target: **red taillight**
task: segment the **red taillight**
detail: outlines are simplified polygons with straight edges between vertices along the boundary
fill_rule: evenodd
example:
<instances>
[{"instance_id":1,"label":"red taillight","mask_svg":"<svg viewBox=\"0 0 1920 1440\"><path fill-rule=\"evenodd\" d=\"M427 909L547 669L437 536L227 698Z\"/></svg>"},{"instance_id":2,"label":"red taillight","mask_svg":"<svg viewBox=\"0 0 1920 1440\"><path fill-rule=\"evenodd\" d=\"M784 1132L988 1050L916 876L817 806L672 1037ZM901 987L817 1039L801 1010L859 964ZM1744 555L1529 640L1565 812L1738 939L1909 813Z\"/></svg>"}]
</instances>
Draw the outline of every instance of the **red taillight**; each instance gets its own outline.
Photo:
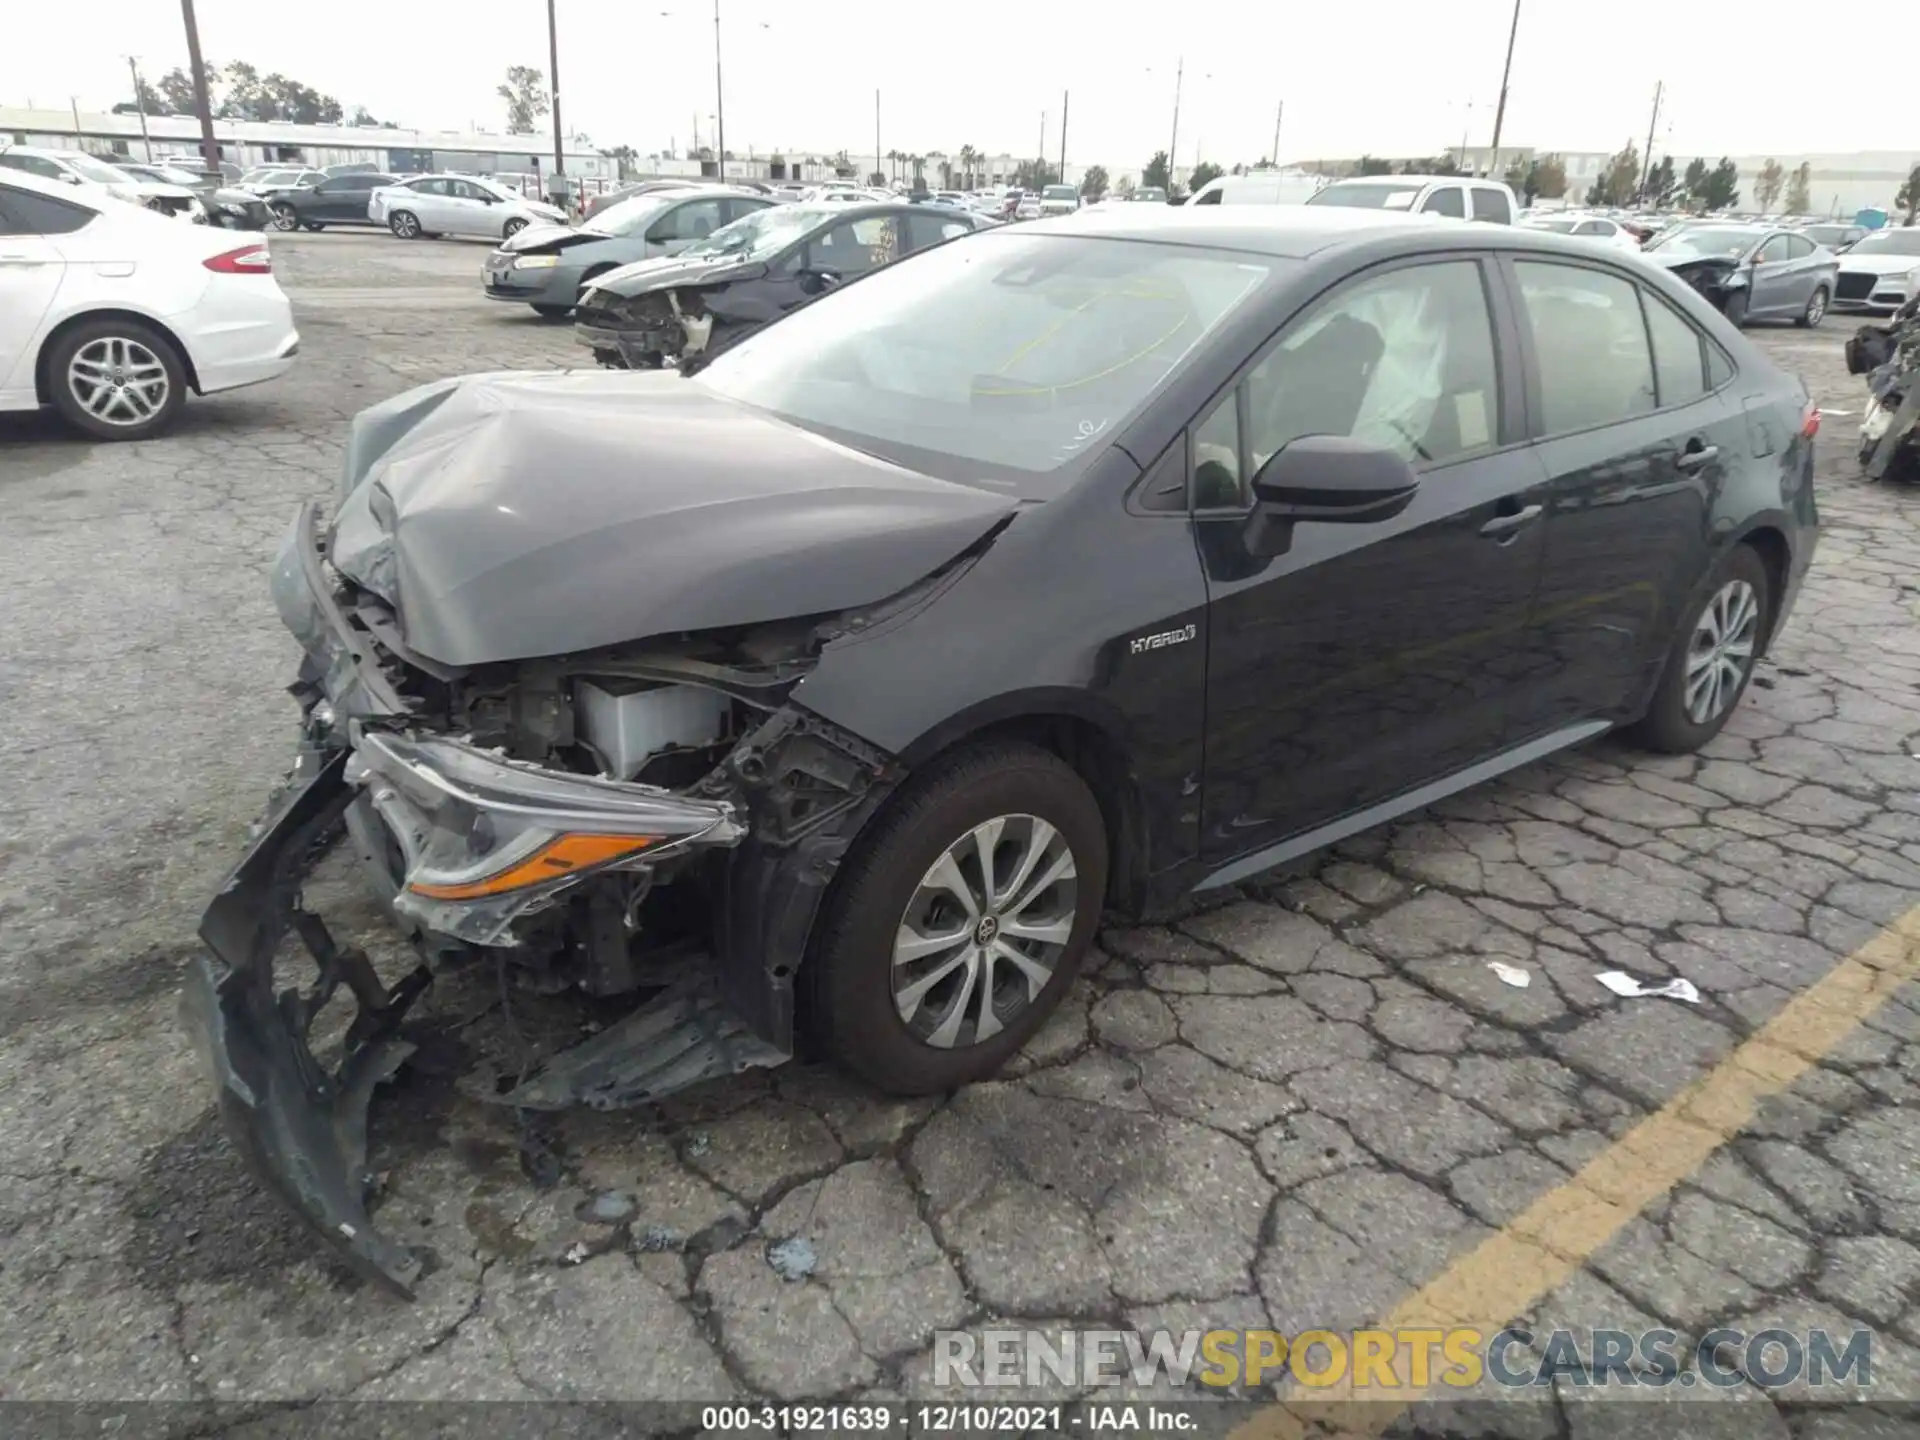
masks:
<instances>
[{"instance_id":1,"label":"red taillight","mask_svg":"<svg viewBox=\"0 0 1920 1440\"><path fill-rule=\"evenodd\" d=\"M1816 436L1819 430L1821 421L1821 413L1818 407L1810 403L1806 408L1804 415L1800 433L1803 438L1811 439Z\"/></svg>"},{"instance_id":2,"label":"red taillight","mask_svg":"<svg viewBox=\"0 0 1920 1440\"><path fill-rule=\"evenodd\" d=\"M206 268L217 273L230 274L262 274L271 272L271 260L269 250L265 245L255 244L230 251L208 258L203 263Z\"/></svg>"}]
</instances>

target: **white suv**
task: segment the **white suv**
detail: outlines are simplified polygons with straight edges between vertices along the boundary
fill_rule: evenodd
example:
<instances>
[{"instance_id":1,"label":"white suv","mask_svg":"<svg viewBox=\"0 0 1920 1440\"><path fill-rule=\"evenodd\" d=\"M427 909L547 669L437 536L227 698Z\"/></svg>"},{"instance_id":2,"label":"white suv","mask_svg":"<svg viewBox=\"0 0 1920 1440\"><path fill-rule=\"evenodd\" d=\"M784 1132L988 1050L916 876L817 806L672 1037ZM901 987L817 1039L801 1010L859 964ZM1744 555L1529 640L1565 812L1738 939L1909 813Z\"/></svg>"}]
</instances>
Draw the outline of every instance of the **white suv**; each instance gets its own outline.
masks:
<instances>
[{"instance_id":1,"label":"white suv","mask_svg":"<svg viewBox=\"0 0 1920 1440\"><path fill-rule=\"evenodd\" d=\"M1502 182L1462 176L1379 175L1334 180L1304 202L1311 205L1393 210L1510 225L1515 223L1519 207L1510 188Z\"/></svg>"}]
</instances>

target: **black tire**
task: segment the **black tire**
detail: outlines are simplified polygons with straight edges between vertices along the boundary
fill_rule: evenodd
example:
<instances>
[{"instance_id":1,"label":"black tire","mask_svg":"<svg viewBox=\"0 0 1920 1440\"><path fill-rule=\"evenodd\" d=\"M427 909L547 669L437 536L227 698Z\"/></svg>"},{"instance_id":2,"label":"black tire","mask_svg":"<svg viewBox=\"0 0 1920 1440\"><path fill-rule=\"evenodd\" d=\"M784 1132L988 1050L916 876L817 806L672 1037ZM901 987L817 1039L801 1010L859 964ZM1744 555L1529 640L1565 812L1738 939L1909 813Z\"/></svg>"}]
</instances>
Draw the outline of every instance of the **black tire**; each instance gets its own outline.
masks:
<instances>
[{"instance_id":1,"label":"black tire","mask_svg":"<svg viewBox=\"0 0 1920 1440\"><path fill-rule=\"evenodd\" d=\"M1687 611L1669 650L1665 666L1646 714L1625 732L1630 740L1648 749L1667 754L1691 753L1717 735L1736 708L1751 680L1761 645L1768 634L1776 597L1767 567L1757 551L1745 544L1735 547L1720 564L1702 594ZM1685 697L1689 656L1702 615L1726 586L1744 580L1757 598L1758 610L1753 627L1753 652L1737 687L1718 713L1699 723L1686 712Z\"/></svg>"},{"instance_id":2,"label":"black tire","mask_svg":"<svg viewBox=\"0 0 1920 1440\"><path fill-rule=\"evenodd\" d=\"M291 205L278 203L270 206L271 218L268 223L270 228L281 233L294 231L300 224L297 214Z\"/></svg>"},{"instance_id":3,"label":"black tire","mask_svg":"<svg viewBox=\"0 0 1920 1440\"><path fill-rule=\"evenodd\" d=\"M83 322L62 334L46 353L46 376L53 405L67 423L96 440L127 441L149 438L162 432L174 419L185 400L188 384L185 365L173 343L153 327L130 319L106 318ZM122 339L143 347L163 366L166 389L162 400L149 416L137 422L116 423L89 412L84 395L77 393L69 371L76 356L90 345Z\"/></svg>"},{"instance_id":4,"label":"black tire","mask_svg":"<svg viewBox=\"0 0 1920 1440\"><path fill-rule=\"evenodd\" d=\"M537 315L543 319L552 320L562 319L570 315L573 307L568 305L532 304L531 307Z\"/></svg>"},{"instance_id":5,"label":"black tire","mask_svg":"<svg viewBox=\"0 0 1920 1440\"><path fill-rule=\"evenodd\" d=\"M300 226L304 229L311 232L322 232L325 228L325 224L320 222L302 221Z\"/></svg>"},{"instance_id":6,"label":"black tire","mask_svg":"<svg viewBox=\"0 0 1920 1440\"><path fill-rule=\"evenodd\" d=\"M389 213L388 228L398 238L409 240L422 238L423 234L418 218L411 210L397 209Z\"/></svg>"},{"instance_id":7,"label":"black tire","mask_svg":"<svg viewBox=\"0 0 1920 1440\"><path fill-rule=\"evenodd\" d=\"M510 238L527 227L529 222L523 218L516 217L507 220L503 226L502 239Z\"/></svg>"},{"instance_id":8,"label":"black tire","mask_svg":"<svg viewBox=\"0 0 1920 1440\"><path fill-rule=\"evenodd\" d=\"M1797 318L1796 324L1802 328L1814 328L1819 326L1826 316L1829 298L1827 287L1822 285L1816 288L1801 316Z\"/></svg>"},{"instance_id":9,"label":"black tire","mask_svg":"<svg viewBox=\"0 0 1920 1440\"><path fill-rule=\"evenodd\" d=\"M1744 289L1729 294L1722 306L1722 314L1736 329L1745 327L1749 303L1749 297Z\"/></svg>"},{"instance_id":10,"label":"black tire","mask_svg":"<svg viewBox=\"0 0 1920 1440\"><path fill-rule=\"evenodd\" d=\"M1098 804L1078 774L1050 752L1022 743L971 746L937 762L890 800L859 837L824 911L807 969L807 1025L819 1050L884 1092L907 1095L943 1092L991 1076L1042 1026L1072 983L1093 939L1103 903L1108 862L1107 830ZM1068 939L1046 984L988 1040L943 1048L916 1037L897 1013L893 992L893 941L923 878L945 850L975 827L999 816L1034 816L1051 824L1071 851L1076 872L1073 919Z\"/></svg>"}]
</instances>

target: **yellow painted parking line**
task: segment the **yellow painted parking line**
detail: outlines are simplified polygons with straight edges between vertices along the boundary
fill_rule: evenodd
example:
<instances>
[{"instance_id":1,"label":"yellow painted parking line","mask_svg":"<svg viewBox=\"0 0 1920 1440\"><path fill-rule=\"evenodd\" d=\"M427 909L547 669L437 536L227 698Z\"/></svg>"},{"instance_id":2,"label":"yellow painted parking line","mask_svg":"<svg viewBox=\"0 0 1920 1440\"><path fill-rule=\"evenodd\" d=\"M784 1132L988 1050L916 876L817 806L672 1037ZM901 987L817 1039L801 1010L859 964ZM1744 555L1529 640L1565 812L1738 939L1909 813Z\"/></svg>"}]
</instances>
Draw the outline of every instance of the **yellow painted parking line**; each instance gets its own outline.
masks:
<instances>
[{"instance_id":1,"label":"yellow painted parking line","mask_svg":"<svg viewBox=\"0 0 1920 1440\"><path fill-rule=\"evenodd\" d=\"M1378 1323L1386 1331L1471 1326L1491 1335L1552 1293L1648 1205L1672 1189L1751 1122L1761 1101L1789 1087L1887 1001L1901 985L1920 977L1920 907L1915 907L1843 960L1708 1071L1468 1254L1402 1301ZM1345 1435L1379 1435L1419 1399L1445 1399L1446 1389L1372 1385L1357 1392L1344 1377L1338 1385L1309 1389L1293 1381L1279 1400L1233 1430L1231 1440L1288 1440L1308 1434L1308 1421L1331 1424Z\"/></svg>"}]
</instances>

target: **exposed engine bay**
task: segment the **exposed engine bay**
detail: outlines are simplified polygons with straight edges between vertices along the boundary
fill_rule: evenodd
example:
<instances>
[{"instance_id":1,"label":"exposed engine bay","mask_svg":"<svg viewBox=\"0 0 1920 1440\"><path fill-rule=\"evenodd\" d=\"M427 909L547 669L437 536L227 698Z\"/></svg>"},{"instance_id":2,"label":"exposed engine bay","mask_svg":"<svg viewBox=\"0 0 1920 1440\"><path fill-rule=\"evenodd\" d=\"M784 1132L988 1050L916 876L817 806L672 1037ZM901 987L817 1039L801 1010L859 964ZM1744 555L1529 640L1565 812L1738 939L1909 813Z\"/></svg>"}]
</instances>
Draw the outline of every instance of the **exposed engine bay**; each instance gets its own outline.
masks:
<instances>
[{"instance_id":1,"label":"exposed engine bay","mask_svg":"<svg viewBox=\"0 0 1920 1440\"><path fill-rule=\"evenodd\" d=\"M1746 274L1739 259L1724 256L1706 256L1674 264L1671 268L1673 274L1693 287L1716 308L1724 312L1732 298L1746 293Z\"/></svg>"}]
</instances>

